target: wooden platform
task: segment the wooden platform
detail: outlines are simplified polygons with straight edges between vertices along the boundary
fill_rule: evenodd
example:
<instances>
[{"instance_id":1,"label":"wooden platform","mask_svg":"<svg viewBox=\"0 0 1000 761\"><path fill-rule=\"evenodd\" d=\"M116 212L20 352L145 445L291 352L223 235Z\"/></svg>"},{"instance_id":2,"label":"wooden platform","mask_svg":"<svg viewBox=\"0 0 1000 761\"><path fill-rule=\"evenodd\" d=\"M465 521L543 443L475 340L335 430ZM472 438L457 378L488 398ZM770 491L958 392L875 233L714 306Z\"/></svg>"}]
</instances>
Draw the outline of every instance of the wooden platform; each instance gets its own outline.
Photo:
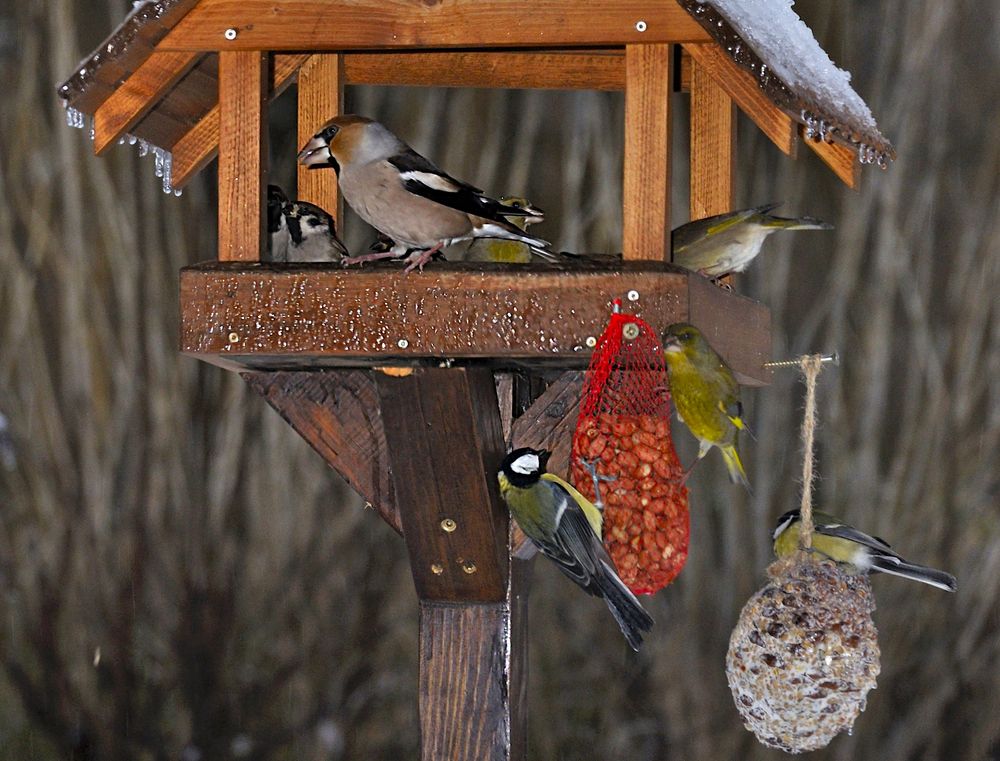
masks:
<instances>
[{"instance_id":1,"label":"wooden platform","mask_svg":"<svg viewBox=\"0 0 1000 761\"><path fill-rule=\"evenodd\" d=\"M768 384L771 372L761 365L770 358L770 313L763 305L714 285L706 279L668 264L647 261L621 263L616 266L563 269L546 265L516 266L433 263L423 272L403 273L400 266L389 263L357 270L328 265L274 265L255 263L205 263L186 268L181 272L181 348L184 353L235 370L255 370L484 363L497 370L521 367L585 368L590 358L587 338L599 336L607 322L612 299L622 298L625 310L636 313L659 331L677 321L695 322L746 385ZM628 299L630 291L639 295L635 302Z\"/></svg>"}]
</instances>

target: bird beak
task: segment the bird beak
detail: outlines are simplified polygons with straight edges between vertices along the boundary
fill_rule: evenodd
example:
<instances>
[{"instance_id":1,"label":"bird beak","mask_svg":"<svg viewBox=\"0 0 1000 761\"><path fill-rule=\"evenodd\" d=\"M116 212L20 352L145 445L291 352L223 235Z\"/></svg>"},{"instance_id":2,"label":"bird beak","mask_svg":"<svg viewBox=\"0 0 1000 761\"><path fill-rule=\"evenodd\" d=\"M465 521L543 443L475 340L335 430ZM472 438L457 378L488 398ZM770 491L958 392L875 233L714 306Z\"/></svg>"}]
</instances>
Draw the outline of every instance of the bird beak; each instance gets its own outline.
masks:
<instances>
[{"instance_id":1,"label":"bird beak","mask_svg":"<svg viewBox=\"0 0 1000 761\"><path fill-rule=\"evenodd\" d=\"M681 352L682 348L679 341L676 336L669 335L664 338L663 347L664 352L677 353Z\"/></svg>"},{"instance_id":2,"label":"bird beak","mask_svg":"<svg viewBox=\"0 0 1000 761\"><path fill-rule=\"evenodd\" d=\"M538 455L540 467L543 471L547 469L547 465L548 461L552 454L552 452L548 450L541 450Z\"/></svg>"},{"instance_id":3,"label":"bird beak","mask_svg":"<svg viewBox=\"0 0 1000 761\"><path fill-rule=\"evenodd\" d=\"M299 163L311 169L331 166L332 155L331 155L328 144L324 139L317 135L312 138L302 149L297 156Z\"/></svg>"}]
</instances>

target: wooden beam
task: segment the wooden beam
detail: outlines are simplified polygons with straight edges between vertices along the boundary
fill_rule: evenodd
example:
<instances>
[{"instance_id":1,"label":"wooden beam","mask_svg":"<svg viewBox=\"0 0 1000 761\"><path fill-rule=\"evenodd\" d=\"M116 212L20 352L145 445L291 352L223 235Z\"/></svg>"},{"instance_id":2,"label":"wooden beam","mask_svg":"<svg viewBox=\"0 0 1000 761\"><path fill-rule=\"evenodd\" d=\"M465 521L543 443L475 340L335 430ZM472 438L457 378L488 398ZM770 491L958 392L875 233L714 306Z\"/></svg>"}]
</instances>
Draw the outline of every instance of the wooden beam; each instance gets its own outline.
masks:
<instances>
[{"instance_id":1,"label":"wooden beam","mask_svg":"<svg viewBox=\"0 0 1000 761\"><path fill-rule=\"evenodd\" d=\"M691 79L690 153L690 219L695 220L731 211L733 207L735 176L736 116L733 101L706 69L699 64L693 63Z\"/></svg>"},{"instance_id":2,"label":"wooden beam","mask_svg":"<svg viewBox=\"0 0 1000 761\"><path fill-rule=\"evenodd\" d=\"M231 368L288 369L329 366L414 365L437 363L444 358L488 361L498 368L539 367L585 368L589 359L586 337L599 335L606 324L610 301L634 289L640 298L628 306L657 329L697 316L701 326L730 325L762 326L769 316L766 306L718 288L696 289L688 283L706 279L661 262L626 262L620 266L558 269L549 265L510 266L445 263L407 274L391 264L346 271L342 267L304 264L279 266L208 263L186 268L181 273L181 349L187 354ZM732 368L764 382L762 363L770 358L770 334L762 329L742 331L740 341L713 343Z\"/></svg>"},{"instance_id":3,"label":"wooden beam","mask_svg":"<svg viewBox=\"0 0 1000 761\"><path fill-rule=\"evenodd\" d=\"M856 152L850 148L839 143L828 143L824 141L805 137L805 126L799 123L799 131L804 143L819 156L822 161L851 189L858 190L860 186L861 174L861 166Z\"/></svg>"},{"instance_id":4,"label":"wooden beam","mask_svg":"<svg viewBox=\"0 0 1000 761\"><path fill-rule=\"evenodd\" d=\"M499 602L506 600L508 569L506 564L509 514L500 499L495 473L505 453L492 372L485 367L473 368L422 368L405 377L375 374L390 461L392 478L416 589L421 600Z\"/></svg>"},{"instance_id":5,"label":"wooden beam","mask_svg":"<svg viewBox=\"0 0 1000 761\"><path fill-rule=\"evenodd\" d=\"M173 161L172 187L182 188L213 159L217 156L219 144L220 126L218 105L216 105L172 147ZM307 54L274 55L274 60L270 98L275 98L292 82L298 69L309 58Z\"/></svg>"},{"instance_id":6,"label":"wooden beam","mask_svg":"<svg viewBox=\"0 0 1000 761\"><path fill-rule=\"evenodd\" d=\"M777 107L763 92L750 74L742 69L715 43L685 45L695 63L703 68L772 141L782 152L794 157L797 143L797 122Z\"/></svg>"},{"instance_id":7,"label":"wooden beam","mask_svg":"<svg viewBox=\"0 0 1000 761\"><path fill-rule=\"evenodd\" d=\"M623 255L626 260L668 260L670 255L670 158L671 118L670 101L673 90L671 77L672 53L670 46L665 44L626 46L626 67L623 239Z\"/></svg>"},{"instance_id":8,"label":"wooden beam","mask_svg":"<svg viewBox=\"0 0 1000 761\"><path fill-rule=\"evenodd\" d=\"M552 450L548 465L549 471L564 477L569 473L569 462L573 434L579 413L579 405L584 377L583 372L565 372L543 392L525 412L514 421L512 428L511 443L513 448L528 447Z\"/></svg>"},{"instance_id":9,"label":"wooden beam","mask_svg":"<svg viewBox=\"0 0 1000 761\"><path fill-rule=\"evenodd\" d=\"M242 374L250 388L263 397L313 448L333 468L349 483L396 532L403 533L389 474L389 465L383 421L379 413L377 389L370 372L362 370L320 370L316 371L268 372L253 372Z\"/></svg>"},{"instance_id":10,"label":"wooden beam","mask_svg":"<svg viewBox=\"0 0 1000 761\"><path fill-rule=\"evenodd\" d=\"M297 133L298 137L297 148L305 145L326 121L342 113L344 85L343 56L335 53L323 53L311 56L299 69L297 90L298 102ZM316 204L333 215L338 222L342 222L343 216L340 206L336 172L311 170L297 162L297 199Z\"/></svg>"},{"instance_id":11,"label":"wooden beam","mask_svg":"<svg viewBox=\"0 0 1000 761\"><path fill-rule=\"evenodd\" d=\"M265 246L268 132L267 127L268 55L257 51L220 52L219 69L219 99L220 155L218 178L218 259L225 261L259 261Z\"/></svg>"},{"instance_id":12,"label":"wooden beam","mask_svg":"<svg viewBox=\"0 0 1000 761\"><path fill-rule=\"evenodd\" d=\"M333 13L327 0L202 0L160 43L159 50L248 50L257 49L335 51L381 48L506 47L559 47L677 42L710 41L708 33L679 4L657 0L633 0L611 3L601 0L548 0L525 9L521 4L496 0L441 0L435 3L418 0L341 0ZM225 37L226 29L234 29L238 35L231 41Z\"/></svg>"},{"instance_id":13,"label":"wooden beam","mask_svg":"<svg viewBox=\"0 0 1000 761\"><path fill-rule=\"evenodd\" d=\"M96 109L94 125L94 154L102 154L135 126L184 75L195 65L201 56L195 52L154 52Z\"/></svg>"},{"instance_id":14,"label":"wooden beam","mask_svg":"<svg viewBox=\"0 0 1000 761\"><path fill-rule=\"evenodd\" d=\"M456 51L368 53L348 53L343 56L346 84L529 89L579 89L608 91L625 90L625 62L623 49L600 49L596 50L550 50L539 52L513 51Z\"/></svg>"}]
</instances>

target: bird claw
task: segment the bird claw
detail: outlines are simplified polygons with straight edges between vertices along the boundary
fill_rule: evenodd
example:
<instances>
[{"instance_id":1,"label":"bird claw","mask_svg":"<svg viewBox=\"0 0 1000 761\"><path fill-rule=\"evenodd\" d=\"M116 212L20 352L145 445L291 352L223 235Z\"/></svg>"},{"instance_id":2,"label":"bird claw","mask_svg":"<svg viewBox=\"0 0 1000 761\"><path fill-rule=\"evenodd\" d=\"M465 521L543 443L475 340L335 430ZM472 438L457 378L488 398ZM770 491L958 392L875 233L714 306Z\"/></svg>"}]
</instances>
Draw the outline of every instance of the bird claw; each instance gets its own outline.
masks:
<instances>
[{"instance_id":1,"label":"bird claw","mask_svg":"<svg viewBox=\"0 0 1000 761\"><path fill-rule=\"evenodd\" d=\"M362 264L368 262L381 260L391 258L395 258L394 254L390 252L382 252L378 253L373 253L341 258L341 266L348 267L354 264Z\"/></svg>"},{"instance_id":2,"label":"bird claw","mask_svg":"<svg viewBox=\"0 0 1000 761\"><path fill-rule=\"evenodd\" d=\"M617 480L617 476L611 475L602 475L597 472L597 463L599 458L589 460L579 457L579 461L583 467L590 475L593 481L594 487L595 499L594 506L603 511L604 504L601 495L600 482L613 482Z\"/></svg>"},{"instance_id":3,"label":"bird claw","mask_svg":"<svg viewBox=\"0 0 1000 761\"><path fill-rule=\"evenodd\" d=\"M440 243L427 250L416 252L410 255L410 262L403 272L408 273L416 269L421 273L424 267L442 247Z\"/></svg>"}]
</instances>

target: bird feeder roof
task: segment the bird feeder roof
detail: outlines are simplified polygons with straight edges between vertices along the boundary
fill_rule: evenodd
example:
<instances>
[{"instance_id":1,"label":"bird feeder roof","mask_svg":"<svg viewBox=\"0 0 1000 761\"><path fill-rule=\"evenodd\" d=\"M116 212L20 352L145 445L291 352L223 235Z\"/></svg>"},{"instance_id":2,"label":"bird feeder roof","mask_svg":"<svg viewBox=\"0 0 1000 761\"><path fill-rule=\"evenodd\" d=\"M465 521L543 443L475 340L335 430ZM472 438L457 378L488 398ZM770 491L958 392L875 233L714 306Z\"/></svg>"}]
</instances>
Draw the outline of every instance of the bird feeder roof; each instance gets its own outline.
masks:
<instances>
[{"instance_id":1,"label":"bird feeder roof","mask_svg":"<svg viewBox=\"0 0 1000 761\"><path fill-rule=\"evenodd\" d=\"M159 157L174 152L174 185L182 186L214 157L218 144L218 50L261 49L273 51L272 93L290 84L309 55L298 51L344 52L346 84L434 84L449 86L541 87L619 90L625 87L624 45L666 42L723 50L725 66L748 73L766 104L797 124L803 138L837 145L814 145L828 162L832 151L839 151L839 162L886 163L896 157L891 144L880 133L868 107L850 86L850 75L836 67L786 0L640 0L624 8L595 0L533 0L530 9L518 12L517 3L482 0L446 0L440 3L384 4L376 0L300 0L294 13L312 15L317 25L294 24L289 18L290 5L262 0L160 0L137 3L121 25L57 88L72 126L84 126L91 116L96 153L123 139L157 147ZM548 55L562 65L530 66L523 76L512 76L495 59L515 55ZM442 64L442 56L470 56L484 50L483 66ZM424 74L407 73L411 64L424 67ZM847 182L856 169L837 171ZM761 124L738 96L734 100Z\"/></svg>"}]
</instances>

